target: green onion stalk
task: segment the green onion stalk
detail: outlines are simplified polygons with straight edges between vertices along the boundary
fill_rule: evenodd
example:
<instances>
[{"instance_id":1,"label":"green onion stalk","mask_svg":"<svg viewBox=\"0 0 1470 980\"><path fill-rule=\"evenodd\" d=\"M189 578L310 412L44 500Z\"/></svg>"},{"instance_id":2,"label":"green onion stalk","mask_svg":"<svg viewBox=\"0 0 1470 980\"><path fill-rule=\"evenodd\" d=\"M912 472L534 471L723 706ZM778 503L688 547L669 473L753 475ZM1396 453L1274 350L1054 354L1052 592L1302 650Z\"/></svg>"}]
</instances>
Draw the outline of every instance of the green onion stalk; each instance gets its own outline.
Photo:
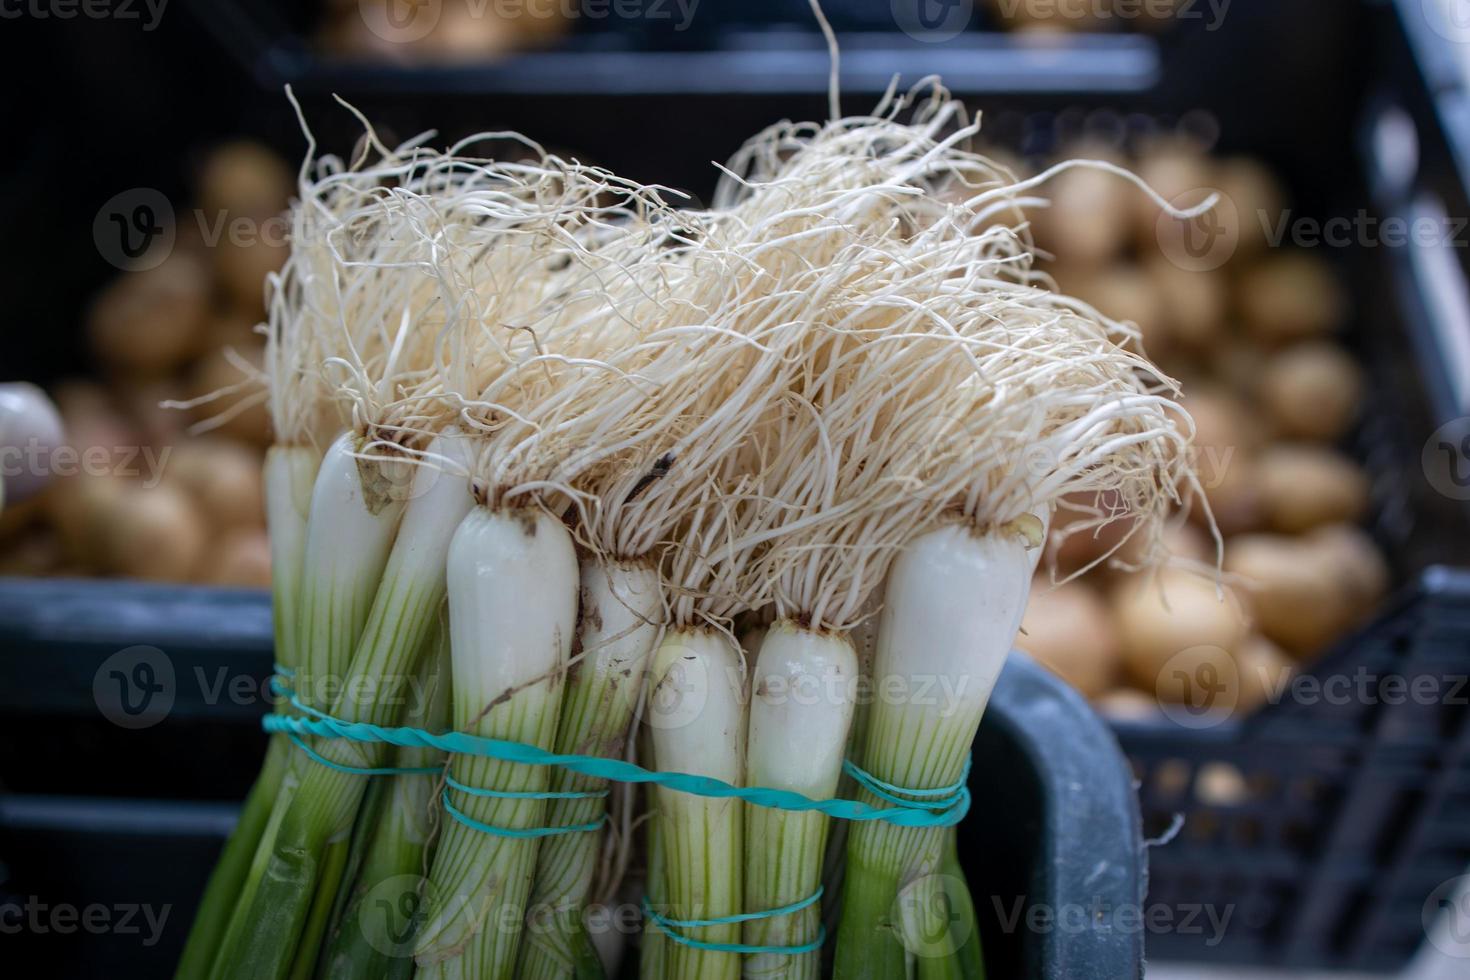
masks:
<instances>
[{"instance_id":1,"label":"green onion stalk","mask_svg":"<svg viewBox=\"0 0 1470 980\"><path fill-rule=\"evenodd\" d=\"M873 696L872 671L878 624L877 608L870 604L865 610L866 615L848 634L857 657L857 676L854 689L852 717L846 747L846 759L863 766L862 749L865 744ZM829 940L825 954L830 958L840 916L842 890L850 821L835 821L830 829L824 851L822 881L824 900L822 904L822 918ZM858 792L857 784L844 768L839 780L836 796L845 799L854 799Z\"/></svg>"},{"instance_id":2,"label":"green onion stalk","mask_svg":"<svg viewBox=\"0 0 1470 980\"><path fill-rule=\"evenodd\" d=\"M667 897L664 869L664 851L658 835L659 822L657 818L657 787L649 783L644 789L647 811L651 818L645 821L645 899L651 908L665 908ZM661 930L650 924L645 924L640 936L638 977L642 980L664 980L668 941ZM656 764L653 756L651 730L645 727L641 736L639 757L645 767L652 768Z\"/></svg>"},{"instance_id":3,"label":"green onion stalk","mask_svg":"<svg viewBox=\"0 0 1470 980\"><path fill-rule=\"evenodd\" d=\"M1041 521L1029 517L987 533L959 521L921 535L899 557L889 572L873 674L879 688L915 691L928 684L945 691L948 703L939 708L920 698L884 697L874 703L863 757L866 771L888 784L934 791L960 781L983 711L1024 612L1032 564L1028 551L1039 546ZM935 889L964 891L964 882L947 882L943 876L946 831L942 828L907 828L872 820L851 827L834 974L840 980L905 976L910 960L951 957L956 951L951 934L934 932L932 910L941 905ZM887 805L866 791L861 798L873 805Z\"/></svg>"},{"instance_id":4,"label":"green onion stalk","mask_svg":"<svg viewBox=\"0 0 1470 980\"><path fill-rule=\"evenodd\" d=\"M658 769L710 777L735 785L743 784L746 725L744 671L738 649L724 634L707 628L673 630L654 653L650 717ZM743 856L744 806L740 800L702 797L659 786L657 792L657 836L662 849L665 902L654 910L672 919L686 921L728 918L743 912ZM737 953L699 949L667 937L663 944L664 976L670 980L730 980L741 975L741 956ZM741 943L740 924L678 928L680 934L700 942L725 945Z\"/></svg>"},{"instance_id":5,"label":"green onion stalk","mask_svg":"<svg viewBox=\"0 0 1470 980\"><path fill-rule=\"evenodd\" d=\"M364 827L359 819L361 860L353 862L350 887L341 892L336 924L321 960L318 975L329 980L354 980L361 977L410 978L414 968L412 953L422 909L430 842L442 816L438 809L437 780L427 773L405 772L382 778L375 818ZM450 719L449 629L442 623L433 630L418 684L402 724L436 733L448 729ZM407 770L431 770L443 767L444 752L419 745L398 747L392 766Z\"/></svg>"},{"instance_id":6,"label":"green onion stalk","mask_svg":"<svg viewBox=\"0 0 1470 980\"><path fill-rule=\"evenodd\" d=\"M636 711L649 656L659 633L662 592L657 570L651 563L591 560L582 563L578 642L580 657L569 670L556 741L557 753L621 758ZM592 832L551 836L541 843L528 920L528 936L522 944L517 976L525 980L579 977L601 974L596 952L586 933L584 910L594 884L604 833ZM549 827L580 826L604 819L608 781L557 768L549 774L552 792L594 795L552 800L547 810Z\"/></svg>"},{"instance_id":7,"label":"green onion stalk","mask_svg":"<svg viewBox=\"0 0 1470 980\"><path fill-rule=\"evenodd\" d=\"M578 570L575 546L563 523L537 508L480 506L465 516L448 550L448 584L455 730L550 749L553 745L577 617ZM534 832L547 826L548 768L522 765L473 754L451 757L443 830L428 879L426 908L415 950L419 978L497 980L513 977L537 858L538 840Z\"/></svg>"},{"instance_id":8,"label":"green onion stalk","mask_svg":"<svg viewBox=\"0 0 1470 980\"><path fill-rule=\"evenodd\" d=\"M853 646L843 634L808 629L789 619L781 619L768 628L757 657L749 723L747 777L752 785L785 790L818 800L832 798L838 784L852 711L851 689L858 668ZM748 910L760 911L784 908L813 898L821 881L824 847L830 821L824 814L753 806L746 809L745 902ZM751 946L800 947L815 943L820 935L821 907L815 903L789 914L753 920L744 925L744 942ZM744 977L815 980L820 974L821 953L819 948L803 953L760 953L749 956L744 968Z\"/></svg>"},{"instance_id":9,"label":"green onion stalk","mask_svg":"<svg viewBox=\"0 0 1470 980\"><path fill-rule=\"evenodd\" d=\"M284 734L271 735L262 768L244 804L240 816L209 879L176 970L178 980L196 980L208 976L259 843L288 778L294 749ZM290 673L299 661L298 600L302 587L303 558L312 490L320 460L317 451L308 447L277 445L268 450L265 465L266 514L271 548L274 645L276 662L288 675L277 679L290 687ZM274 707L278 713L287 706L279 695Z\"/></svg>"},{"instance_id":10,"label":"green onion stalk","mask_svg":"<svg viewBox=\"0 0 1470 980\"><path fill-rule=\"evenodd\" d=\"M393 468L407 463L358 458L353 437L344 435L329 451L314 491L306 557L306 586L303 598L303 633L312 640L297 676L297 697L305 707L329 711L344 721L390 726L396 724L445 593L444 558L450 537L471 505L461 439L449 432L430 441L424 463L414 468L406 493ZM274 835L264 839L221 952L218 975L243 978L286 977L297 958L317 953L299 948L323 876L339 869L369 778L353 770L382 768L388 756L385 745L338 739L311 739L311 748L328 762L303 763L300 785L285 807L276 807ZM331 680L346 677L338 691Z\"/></svg>"}]
</instances>

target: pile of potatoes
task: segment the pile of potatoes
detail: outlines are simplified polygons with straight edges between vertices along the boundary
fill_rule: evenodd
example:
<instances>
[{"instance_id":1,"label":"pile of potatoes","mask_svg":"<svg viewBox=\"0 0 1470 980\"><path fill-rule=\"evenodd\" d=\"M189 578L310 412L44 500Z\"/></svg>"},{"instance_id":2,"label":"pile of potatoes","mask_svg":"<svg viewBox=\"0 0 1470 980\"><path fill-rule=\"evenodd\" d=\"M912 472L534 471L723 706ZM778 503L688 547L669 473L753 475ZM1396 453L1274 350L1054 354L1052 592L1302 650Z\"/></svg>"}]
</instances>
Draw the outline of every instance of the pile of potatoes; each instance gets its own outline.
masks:
<instances>
[{"instance_id":1,"label":"pile of potatoes","mask_svg":"<svg viewBox=\"0 0 1470 980\"><path fill-rule=\"evenodd\" d=\"M1143 195L1116 177L1084 169L1066 173L1050 191L1056 205L1036 219L1037 244L1056 258L1048 266L1060 287L1115 318L1136 324L1145 351L1183 384L1184 402L1196 422L1197 470L1225 545L1221 586L1212 575L1216 554L1203 507L1179 516L1169 542L1180 562L1152 579L1105 564L1058 588L1040 574L1018 643L1114 716L1151 717L1164 702L1200 703L1200 679L1216 683L1215 708L1239 715L1281 694L1296 664L1314 656L1370 617L1390 583L1384 556L1360 525L1368 515L1370 479L1341 446L1357 418L1363 383L1359 367L1334 338L1347 313L1344 289L1320 253L1270 246L1265 230L1281 218L1285 195L1271 173L1254 159L1216 159L1184 141L1152 144L1131 160L1099 146L1071 147L1066 156L1104 157L1132 168L1168 199L1190 203L1215 188L1228 198L1220 213L1234 244L1223 265L1198 272L1172 260L1161 245L1159 211ZM1046 556L1061 577L1090 565L1126 534L1124 526L1078 530L1078 516L1058 518Z\"/></svg>"},{"instance_id":2,"label":"pile of potatoes","mask_svg":"<svg viewBox=\"0 0 1470 980\"><path fill-rule=\"evenodd\" d=\"M279 221L294 187L292 170L271 151L251 142L232 142L212 150L199 170L194 208L176 208L176 239L162 261L143 271L123 273L95 297L85 331L97 368L95 379L62 381L49 392L63 416L65 446L86 463L48 466L53 475L45 492L0 511L0 575L110 575L149 580L252 587L269 585L269 549L265 533L261 465L271 435L265 407L232 396L184 410L161 408L161 401L187 402L248 381L242 365L260 366L265 345L255 326L265 317L265 278L283 264L287 250ZM189 428L212 419L220 424L201 435L189 435ZM238 232L211 233L234 224Z\"/></svg>"}]
</instances>

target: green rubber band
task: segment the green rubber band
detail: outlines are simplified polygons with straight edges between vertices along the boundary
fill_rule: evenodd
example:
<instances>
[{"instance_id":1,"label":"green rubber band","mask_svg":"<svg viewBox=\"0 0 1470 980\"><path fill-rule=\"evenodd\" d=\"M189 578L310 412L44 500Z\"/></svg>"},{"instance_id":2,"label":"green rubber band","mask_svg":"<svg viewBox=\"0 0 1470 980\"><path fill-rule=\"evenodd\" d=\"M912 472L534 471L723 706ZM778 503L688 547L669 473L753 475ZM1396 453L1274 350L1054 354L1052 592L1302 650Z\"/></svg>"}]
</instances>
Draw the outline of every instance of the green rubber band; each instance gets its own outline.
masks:
<instances>
[{"instance_id":1,"label":"green rubber band","mask_svg":"<svg viewBox=\"0 0 1470 980\"><path fill-rule=\"evenodd\" d=\"M820 885L813 895L792 904L771 910L742 913L719 918L681 920L660 914L653 909L645 897L642 904L645 916L667 937L674 942L699 950L747 955L763 954L796 956L817 952L825 944L826 934L825 927L819 924L816 939L804 944L791 946L766 946L735 943L718 943L702 941L684 935L677 930L737 924L780 917L793 914L813 905L821 899L824 889Z\"/></svg>"}]
</instances>

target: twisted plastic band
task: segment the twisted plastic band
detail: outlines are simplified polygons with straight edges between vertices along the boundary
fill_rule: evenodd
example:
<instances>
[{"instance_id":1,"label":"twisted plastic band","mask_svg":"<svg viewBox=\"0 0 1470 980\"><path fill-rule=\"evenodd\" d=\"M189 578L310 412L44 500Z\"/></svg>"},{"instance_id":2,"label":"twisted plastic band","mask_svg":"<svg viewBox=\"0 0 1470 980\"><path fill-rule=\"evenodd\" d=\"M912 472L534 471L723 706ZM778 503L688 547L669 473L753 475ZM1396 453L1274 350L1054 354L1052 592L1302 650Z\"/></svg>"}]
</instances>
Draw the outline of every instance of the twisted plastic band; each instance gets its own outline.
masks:
<instances>
[{"instance_id":1,"label":"twisted plastic band","mask_svg":"<svg viewBox=\"0 0 1470 980\"><path fill-rule=\"evenodd\" d=\"M446 784L454 789L470 795L487 798L506 799L589 799L604 798L610 794L607 790L587 792L533 791L505 791L479 788L467 785L446 774Z\"/></svg>"},{"instance_id":2,"label":"twisted plastic band","mask_svg":"<svg viewBox=\"0 0 1470 980\"><path fill-rule=\"evenodd\" d=\"M963 782L931 792L943 794L949 802L946 809L935 809L938 803L901 800L893 807L877 808L856 800L832 799L819 801L785 790L733 786L718 779L677 772L651 772L627 761L580 755L559 755L531 745L455 732L436 734L412 728L394 728L337 720L313 711L317 718L268 715L261 722L266 731L384 743L400 746L436 748L445 752L493 758L517 764L555 766L590 777L628 783L651 783L689 794L711 798L733 798L761 806L797 812L819 812L832 818L856 821L882 821L897 826L922 828L954 826L961 821L970 808L971 796Z\"/></svg>"},{"instance_id":3,"label":"twisted plastic band","mask_svg":"<svg viewBox=\"0 0 1470 980\"><path fill-rule=\"evenodd\" d=\"M878 798L903 806L935 811L947 811L963 802L967 810L969 802L967 785L971 767L971 759L966 757L959 781L949 786L932 789L916 789L899 786L882 780L848 760L844 761L843 768L858 784ZM911 797L930 798L934 799L911 799Z\"/></svg>"},{"instance_id":4,"label":"twisted plastic band","mask_svg":"<svg viewBox=\"0 0 1470 980\"><path fill-rule=\"evenodd\" d=\"M523 765L555 766L593 778L626 783L650 783L695 796L738 799L759 806L797 812L819 812L831 818L855 821L882 821L896 826L922 828L955 826L967 815L972 800L967 784L971 764L967 758L961 777L948 787L915 790L883 781L848 761L843 769L874 796L894 806L877 808L861 801L844 799L814 800L792 791L754 787L738 787L714 778L678 772L652 772L627 761L574 754L557 754L532 745L455 732L437 734L414 728L381 726L341 720L301 702L298 696L277 678L272 680L283 694L289 694L290 705L308 717L271 714L261 720L265 732L284 732L315 761L344 772L366 775L424 774L440 769L361 769L329 761L306 745L300 736L347 739L352 741L438 749L453 754L480 756ZM537 793L524 795L466 787L448 778L455 789L475 795L530 799L585 798L579 794ZM540 836L597 828L581 824L575 828L543 828L534 833L502 828L503 836ZM448 803L446 790L446 810L467 825L486 828ZM294 671L277 666L278 677L293 677Z\"/></svg>"},{"instance_id":5,"label":"twisted plastic band","mask_svg":"<svg viewBox=\"0 0 1470 980\"><path fill-rule=\"evenodd\" d=\"M743 954L803 955L821 950L826 938L825 926L819 925L816 938L805 944L793 946L763 946L732 943L714 943L693 939L682 934L677 930L736 924L791 915L815 904L823 896L824 890L820 885L814 894L797 902L772 910L744 913L718 918L681 920L662 915L653 910L645 897L643 904L643 913L666 937L675 942L699 950Z\"/></svg>"},{"instance_id":6,"label":"twisted plastic band","mask_svg":"<svg viewBox=\"0 0 1470 980\"><path fill-rule=\"evenodd\" d=\"M518 828L501 827L484 823L471 817L455 807L449 796L450 791L447 786L442 796L442 803L446 812L459 822L475 830L498 837L517 839L535 839L572 833L590 832L600 829L606 821L606 816L584 824L561 827ZM546 798L540 795L531 795L526 798Z\"/></svg>"}]
</instances>

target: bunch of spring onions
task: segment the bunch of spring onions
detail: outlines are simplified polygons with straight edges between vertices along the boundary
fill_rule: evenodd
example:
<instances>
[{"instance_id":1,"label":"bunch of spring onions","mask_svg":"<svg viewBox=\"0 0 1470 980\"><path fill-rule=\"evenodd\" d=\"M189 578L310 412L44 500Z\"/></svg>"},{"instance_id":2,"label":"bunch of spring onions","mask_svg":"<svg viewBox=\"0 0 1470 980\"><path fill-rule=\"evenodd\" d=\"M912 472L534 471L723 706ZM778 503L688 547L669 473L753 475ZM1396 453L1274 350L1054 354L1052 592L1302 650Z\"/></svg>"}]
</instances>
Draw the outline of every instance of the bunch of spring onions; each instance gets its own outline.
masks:
<instances>
[{"instance_id":1,"label":"bunch of spring onions","mask_svg":"<svg viewBox=\"0 0 1470 980\"><path fill-rule=\"evenodd\" d=\"M1176 388L1141 355L1133 330L1053 291L1034 267L1024 216L1049 173L1025 183L967 147L978 126L932 81L864 116L776 126L752 139L726 168L712 209L675 209L662 193L502 133L431 152L426 137L392 149L369 133L356 159L311 158L301 174L291 259L272 285L266 389L279 441L267 461L281 712L474 735L827 799L838 795L889 805L844 775L845 758L917 802L963 779L972 739L1019 624L1045 529L1063 498L1106 496L1097 523L1123 519L1155 560L1164 516L1196 491ZM953 831L858 823L657 787L645 793L568 770L347 739L278 736L208 888L179 968L179 977L584 978L615 974L628 951L608 904L649 905L636 972L646 978L975 976L981 965L971 900L956 861ZM949 936L924 919L939 888L962 910Z\"/></svg>"}]
</instances>

